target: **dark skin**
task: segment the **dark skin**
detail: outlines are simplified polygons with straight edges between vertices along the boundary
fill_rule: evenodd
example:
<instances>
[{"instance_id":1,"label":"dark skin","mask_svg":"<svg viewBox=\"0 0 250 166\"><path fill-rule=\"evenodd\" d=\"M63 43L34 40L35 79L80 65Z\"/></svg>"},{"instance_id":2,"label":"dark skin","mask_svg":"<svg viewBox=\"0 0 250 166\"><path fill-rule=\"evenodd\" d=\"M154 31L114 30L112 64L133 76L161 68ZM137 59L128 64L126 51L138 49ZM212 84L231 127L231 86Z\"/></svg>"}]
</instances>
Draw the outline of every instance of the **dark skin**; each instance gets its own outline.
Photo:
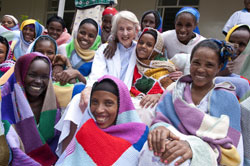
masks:
<instances>
[{"instance_id":1,"label":"dark skin","mask_svg":"<svg viewBox=\"0 0 250 166\"><path fill-rule=\"evenodd\" d=\"M24 80L24 84L26 95L30 105L35 117L37 123L39 123L40 116L46 91L49 81L49 75L50 73L49 68L49 64L40 59L33 61L30 65L29 69L26 76Z\"/></svg>"},{"instance_id":2,"label":"dark skin","mask_svg":"<svg viewBox=\"0 0 250 166\"><path fill-rule=\"evenodd\" d=\"M250 12L250 0L244 0L244 5L248 12Z\"/></svg>"},{"instance_id":3,"label":"dark skin","mask_svg":"<svg viewBox=\"0 0 250 166\"><path fill-rule=\"evenodd\" d=\"M204 96L214 87L213 80L216 75L220 70L223 65L219 61L219 55L212 49L205 47L199 47L193 54L191 58L190 67L190 71L193 82L192 83L191 94L193 103L196 105L200 103ZM149 133L148 140L149 149L154 151L154 155L161 157L161 162L166 164L170 163L180 156L180 159L174 163L175 165L179 165L186 161L186 160L191 159L193 154L188 142L181 140L175 135L167 127L161 126L154 129Z\"/></svg>"},{"instance_id":4,"label":"dark skin","mask_svg":"<svg viewBox=\"0 0 250 166\"><path fill-rule=\"evenodd\" d=\"M232 60L228 62L226 68L218 73L219 76L227 76L233 73L234 67L235 65L234 60L241 55L241 54L245 49L249 41L250 37L250 33L249 31L244 29L238 30L236 29L231 35L229 39L229 42L232 43L233 47L234 47L236 52L236 56L232 58Z\"/></svg>"},{"instance_id":5,"label":"dark skin","mask_svg":"<svg viewBox=\"0 0 250 166\"><path fill-rule=\"evenodd\" d=\"M108 38L110 34L112 25L111 22L113 15L109 14L110 15L106 15L102 17L102 30L101 37L102 43L104 43L108 41Z\"/></svg>"}]
</instances>

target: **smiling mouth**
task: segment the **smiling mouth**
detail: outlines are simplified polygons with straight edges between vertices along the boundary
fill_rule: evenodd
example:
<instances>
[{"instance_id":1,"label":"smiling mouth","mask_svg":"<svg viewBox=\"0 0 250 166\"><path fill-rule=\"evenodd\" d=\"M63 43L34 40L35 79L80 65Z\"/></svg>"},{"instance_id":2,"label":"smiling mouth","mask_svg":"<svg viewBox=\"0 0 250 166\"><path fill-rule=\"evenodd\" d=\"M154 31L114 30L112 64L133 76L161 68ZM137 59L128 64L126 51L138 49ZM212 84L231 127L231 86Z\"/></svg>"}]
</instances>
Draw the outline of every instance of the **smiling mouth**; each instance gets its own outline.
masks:
<instances>
[{"instance_id":1,"label":"smiling mouth","mask_svg":"<svg viewBox=\"0 0 250 166\"><path fill-rule=\"evenodd\" d=\"M204 76L196 75L195 77L199 79L203 79L207 77Z\"/></svg>"},{"instance_id":2,"label":"smiling mouth","mask_svg":"<svg viewBox=\"0 0 250 166\"><path fill-rule=\"evenodd\" d=\"M84 45L88 45L88 42L84 41L81 41L81 44Z\"/></svg>"},{"instance_id":3,"label":"smiling mouth","mask_svg":"<svg viewBox=\"0 0 250 166\"><path fill-rule=\"evenodd\" d=\"M96 116L96 122L99 124L103 124L107 121L108 117L104 116Z\"/></svg>"},{"instance_id":4,"label":"smiling mouth","mask_svg":"<svg viewBox=\"0 0 250 166\"><path fill-rule=\"evenodd\" d=\"M186 34L178 34L180 35L178 36L183 38L187 36Z\"/></svg>"},{"instance_id":5,"label":"smiling mouth","mask_svg":"<svg viewBox=\"0 0 250 166\"><path fill-rule=\"evenodd\" d=\"M31 86L32 89L36 91L38 91L42 88L40 87L39 87Z\"/></svg>"}]
</instances>

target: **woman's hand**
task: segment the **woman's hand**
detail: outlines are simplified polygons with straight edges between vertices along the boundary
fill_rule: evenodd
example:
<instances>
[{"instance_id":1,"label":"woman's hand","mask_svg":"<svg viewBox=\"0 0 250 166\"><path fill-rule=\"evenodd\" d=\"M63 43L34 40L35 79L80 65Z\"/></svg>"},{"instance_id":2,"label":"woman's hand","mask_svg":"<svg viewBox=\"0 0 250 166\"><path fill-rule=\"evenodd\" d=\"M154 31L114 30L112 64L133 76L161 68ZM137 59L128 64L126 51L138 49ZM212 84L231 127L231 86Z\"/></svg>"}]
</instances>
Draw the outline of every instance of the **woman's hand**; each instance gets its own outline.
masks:
<instances>
[{"instance_id":1,"label":"woman's hand","mask_svg":"<svg viewBox=\"0 0 250 166\"><path fill-rule=\"evenodd\" d=\"M86 87L81 93L81 97L80 101L79 106L80 107L82 112L84 112L88 105L89 99L90 101L90 96L92 88L90 87Z\"/></svg>"},{"instance_id":2,"label":"woman's hand","mask_svg":"<svg viewBox=\"0 0 250 166\"><path fill-rule=\"evenodd\" d=\"M170 163L176 159L176 158L180 157L180 159L175 162L175 165L180 165L187 160L192 158L192 151L190 147L188 142L187 141L179 140L171 140L166 142L165 153L164 151L161 157L161 161L166 164Z\"/></svg>"},{"instance_id":3,"label":"woman's hand","mask_svg":"<svg viewBox=\"0 0 250 166\"><path fill-rule=\"evenodd\" d=\"M68 67L71 67L71 65L67 57L63 55L59 54L57 54L53 59L52 64L55 65L64 65Z\"/></svg>"},{"instance_id":4,"label":"woman's hand","mask_svg":"<svg viewBox=\"0 0 250 166\"><path fill-rule=\"evenodd\" d=\"M111 36L110 36L108 40L108 44L106 48L105 48L103 52L105 57L108 59L111 59L115 54L115 52L117 48L117 43L115 39L115 37Z\"/></svg>"},{"instance_id":5,"label":"woman's hand","mask_svg":"<svg viewBox=\"0 0 250 166\"><path fill-rule=\"evenodd\" d=\"M56 77L59 78L59 81L61 85L64 85L68 83L71 79L78 78L78 77L80 73L79 71L71 68L66 70L65 70L60 73L58 73Z\"/></svg>"},{"instance_id":6,"label":"woman's hand","mask_svg":"<svg viewBox=\"0 0 250 166\"><path fill-rule=\"evenodd\" d=\"M166 146L167 140L179 140L179 137L175 136L170 130L163 126L159 126L151 131L150 132L148 136L148 142L149 150L153 150L154 154L154 155L158 156L162 156L162 155L166 150Z\"/></svg>"},{"instance_id":7,"label":"woman's hand","mask_svg":"<svg viewBox=\"0 0 250 166\"><path fill-rule=\"evenodd\" d=\"M234 69L234 65L235 65L233 61L228 61L226 68L228 69L228 75L232 74Z\"/></svg>"},{"instance_id":8,"label":"woman's hand","mask_svg":"<svg viewBox=\"0 0 250 166\"><path fill-rule=\"evenodd\" d=\"M161 94L151 94L147 95L143 96L143 97L140 102L141 107L143 107L148 108L151 104L151 108L153 108L158 102L160 100Z\"/></svg>"},{"instance_id":9,"label":"woman's hand","mask_svg":"<svg viewBox=\"0 0 250 166\"><path fill-rule=\"evenodd\" d=\"M175 81L179 79L183 74L184 73L180 71L176 71L171 73L170 72L169 77L174 81Z\"/></svg>"}]
</instances>

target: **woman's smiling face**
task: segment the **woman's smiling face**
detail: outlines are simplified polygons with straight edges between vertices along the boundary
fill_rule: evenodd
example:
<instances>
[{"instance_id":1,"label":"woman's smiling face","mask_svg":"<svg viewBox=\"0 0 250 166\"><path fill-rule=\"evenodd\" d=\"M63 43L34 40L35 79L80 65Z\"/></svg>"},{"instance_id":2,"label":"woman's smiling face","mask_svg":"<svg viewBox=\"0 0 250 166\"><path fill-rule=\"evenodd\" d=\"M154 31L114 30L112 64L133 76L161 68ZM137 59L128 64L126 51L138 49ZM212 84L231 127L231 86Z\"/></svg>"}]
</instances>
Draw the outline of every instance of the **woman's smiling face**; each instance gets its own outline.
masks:
<instances>
[{"instance_id":1,"label":"woman's smiling face","mask_svg":"<svg viewBox=\"0 0 250 166\"><path fill-rule=\"evenodd\" d=\"M102 90L97 90L99 91L94 91L91 97L91 100L90 109L92 113L96 120L97 125L101 128L104 129L109 127L115 124L116 119L118 112L118 100L117 96L110 92Z\"/></svg>"},{"instance_id":2,"label":"woman's smiling face","mask_svg":"<svg viewBox=\"0 0 250 166\"><path fill-rule=\"evenodd\" d=\"M44 93L47 88L49 82L50 74L50 67L48 62L47 64L44 60L40 59L35 59L30 65L26 76L24 80L24 85L27 96L35 98L39 97L40 95Z\"/></svg>"},{"instance_id":3,"label":"woman's smiling face","mask_svg":"<svg viewBox=\"0 0 250 166\"><path fill-rule=\"evenodd\" d=\"M139 40L137 44L136 50L137 56L141 59L148 59L148 58L151 54L154 48L155 44L155 39L151 34L147 33L146 33L142 35Z\"/></svg>"},{"instance_id":4,"label":"woman's smiling face","mask_svg":"<svg viewBox=\"0 0 250 166\"><path fill-rule=\"evenodd\" d=\"M193 81L193 85L197 87L204 88L210 88L213 83L213 80L218 72L219 72L222 66L222 64L219 64L219 57L213 49L206 47L199 47L194 53L190 63L190 73Z\"/></svg>"},{"instance_id":5,"label":"woman's smiling face","mask_svg":"<svg viewBox=\"0 0 250 166\"><path fill-rule=\"evenodd\" d=\"M194 30L197 24L196 25L196 21L193 15L189 13L181 13L181 14L177 16L176 20L175 25L176 34L178 39L181 43L186 44L191 40L194 34L193 35L193 30Z\"/></svg>"},{"instance_id":6,"label":"woman's smiling face","mask_svg":"<svg viewBox=\"0 0 250 166\"><path fill-rule=\"evenodd\" d=\"M26 27L25 25L22 31L24 40L27 42L32 42L35 38L35 34L36 36L35 32L35 28L31 27L30 25L26 25Z\"/></svg>"},{"instance_id":7,"label":"woman's smiling face","mask_svg":"<svg viewBox=\"0 0 250 166\"><path fill-rule=\"evenodd\" d=\"M93 24L89 23L85 23L83 24L79 27L79 29L77 35L77 41L79 45L82 49L88 49L92 46L95 41L97 34L98 33L96 28Z\"/></svg>"},{"instance_id":8,"label":"woman's smiling face","mask_svg":"<svg viewBox=\"0 0 250 166\"><path fill-rule=\"evenodd\" d=\"M129 48L132 44L132 41L135 39L136 35L136 29L134 25L131 21L124 19L120 19L117 26L117 37L119 41L125 48Z\"/></svg>"}]
</instances>

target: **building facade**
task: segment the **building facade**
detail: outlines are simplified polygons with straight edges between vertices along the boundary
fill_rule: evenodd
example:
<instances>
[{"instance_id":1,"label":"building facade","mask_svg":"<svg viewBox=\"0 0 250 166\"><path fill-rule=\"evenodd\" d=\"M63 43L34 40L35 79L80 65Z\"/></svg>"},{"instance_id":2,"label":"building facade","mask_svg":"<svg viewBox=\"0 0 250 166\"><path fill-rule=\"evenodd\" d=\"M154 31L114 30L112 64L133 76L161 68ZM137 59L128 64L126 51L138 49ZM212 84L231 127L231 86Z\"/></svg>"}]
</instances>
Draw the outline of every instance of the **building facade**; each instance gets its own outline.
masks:
<instances>
[{"instance_id":1,"label":"building facade","mask_svg":"<svg viewBox=\"0 0 250 166\"><path fill-rule=\"evenodd\" d=\"M222 28L227 20L234 12L243 8L243 0L189 0L118 0L118 5L115 7L119 10L129 10L133 12L140 18L144 11L149 10L158 10L161 14L163 18L163 30L172 29L174 24L174 18L176 13L181 7L186 6L191 6L197 8L200 12L200 16L201 14L199 25L200 31L202 35L208 38L215 38L224 39L222 32ZM23 18L27 17L37 19L45 26L47 18L54 14L57 14L59 0L0 0L0 14L1 18L4 14L9 14L13 15L21 21ZM64 19L69 29L74 15L75 10L74 5L74 0L65 0Z\"/></svg>"}]
</instances>

